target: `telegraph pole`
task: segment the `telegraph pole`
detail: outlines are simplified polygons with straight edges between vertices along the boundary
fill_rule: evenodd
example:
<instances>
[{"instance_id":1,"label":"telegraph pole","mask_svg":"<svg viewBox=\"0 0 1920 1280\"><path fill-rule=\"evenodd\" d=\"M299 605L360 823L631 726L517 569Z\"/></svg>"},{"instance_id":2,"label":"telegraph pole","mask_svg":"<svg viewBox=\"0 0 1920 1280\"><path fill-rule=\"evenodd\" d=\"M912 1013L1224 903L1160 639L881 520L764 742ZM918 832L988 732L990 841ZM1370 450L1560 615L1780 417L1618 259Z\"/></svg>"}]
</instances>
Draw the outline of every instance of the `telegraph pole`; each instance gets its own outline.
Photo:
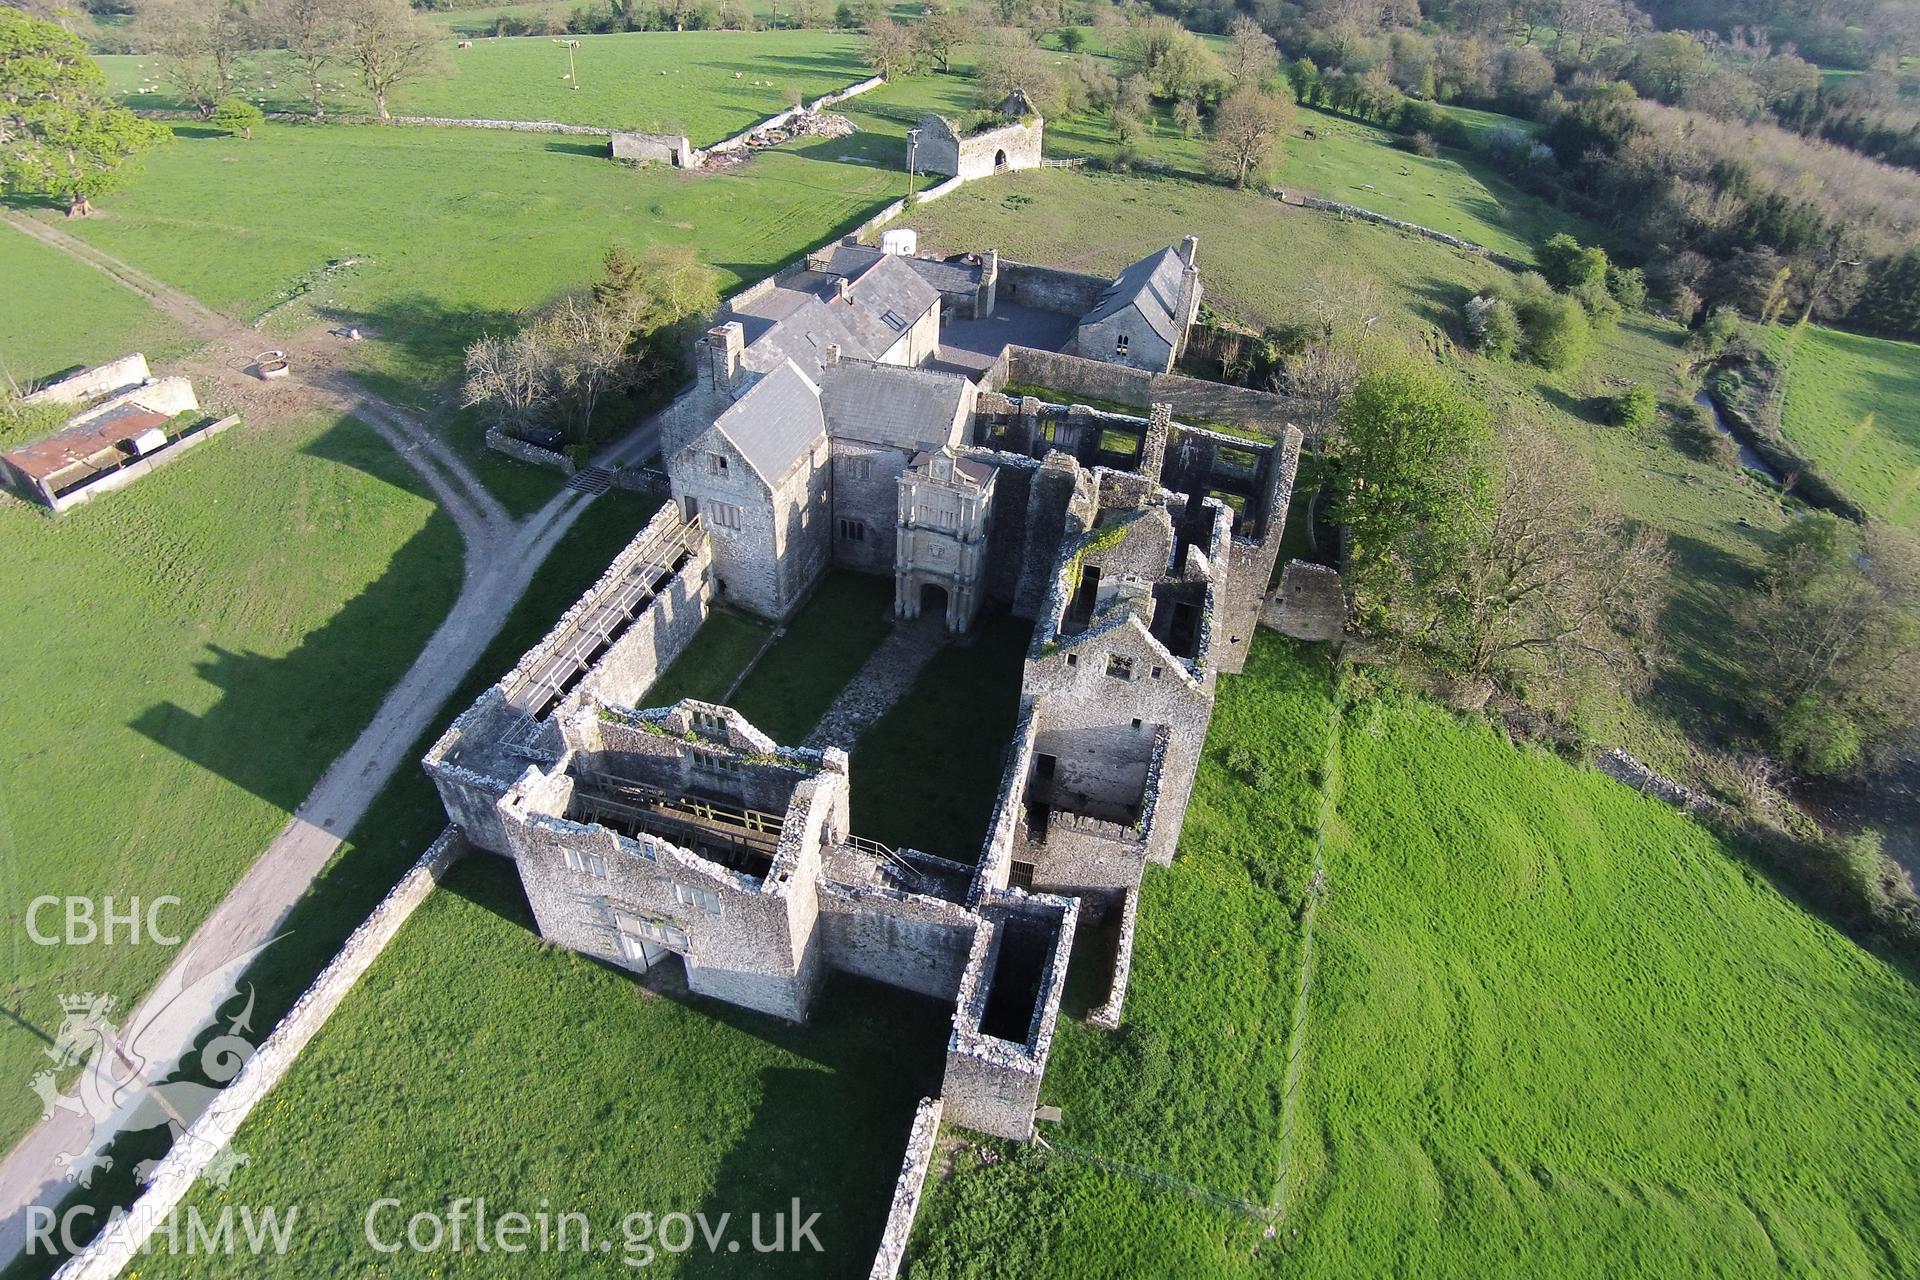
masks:
<instances>
[{"instance_id":1,"label":"telegraph pole","mask_svg":"<svg viewBox=\"0 0 1920 1280\"><path fill-rule=\"evenodd\" d=\"M914 185L917 151L917 144L922 131L919 126L908 128L907 137L909 146L908 169L908 182L907 197L910 201L914 195Z\"/></svg>"},{"instance_id":2,"label":"telegraph pole","mask_svg":"<svg viewBox=\"0 0 1920 1280\"><path fill-rule=\"evenodd\" d=\"M561 40L556 38L553 43L564 45L568 51L569 69L568 78L572 91L578 91L579 85L575 60L575 52L580 46L580 41L576 39Z\"/></svg>"}]
</instances>

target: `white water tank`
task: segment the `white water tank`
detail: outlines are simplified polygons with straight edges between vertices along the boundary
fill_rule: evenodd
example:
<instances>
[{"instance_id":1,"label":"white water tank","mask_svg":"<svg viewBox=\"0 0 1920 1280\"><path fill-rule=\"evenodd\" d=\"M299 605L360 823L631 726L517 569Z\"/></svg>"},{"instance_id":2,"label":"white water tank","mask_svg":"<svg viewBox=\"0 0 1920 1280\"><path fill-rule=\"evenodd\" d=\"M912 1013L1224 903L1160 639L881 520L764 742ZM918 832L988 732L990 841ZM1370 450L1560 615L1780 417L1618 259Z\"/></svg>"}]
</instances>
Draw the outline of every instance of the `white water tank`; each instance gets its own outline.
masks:
<instances>
[{"instance_id":1,"label":"white water tank","mask_svg":"<svg viewBox=\"0 0 1920 1280\"><path fill-rule=\"evenodd\" d=\"M882 250L885 254L899 256L914 256L917 252L917 231L910 228L897 228L884 231L882 239Z\"/></svg>"}]
</instances>

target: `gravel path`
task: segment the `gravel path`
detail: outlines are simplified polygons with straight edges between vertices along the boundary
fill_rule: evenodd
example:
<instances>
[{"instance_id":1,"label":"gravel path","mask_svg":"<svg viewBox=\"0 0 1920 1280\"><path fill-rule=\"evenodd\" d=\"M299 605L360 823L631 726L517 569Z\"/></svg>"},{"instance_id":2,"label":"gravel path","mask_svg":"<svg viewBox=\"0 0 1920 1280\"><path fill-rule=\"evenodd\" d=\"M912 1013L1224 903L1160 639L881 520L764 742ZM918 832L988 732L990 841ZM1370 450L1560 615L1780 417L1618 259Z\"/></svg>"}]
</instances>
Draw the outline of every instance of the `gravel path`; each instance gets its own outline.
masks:
<instances>
[{"instance_id":1,"label":"gravel path","mask_svg":"<svg viewBox=\"0 0 1920 1280\"><path fill-rule=\"evenodd\" d=\"M345 340L326 336L274 340L212 311L178 290L49 224L12 211L0 211L0 217L15 228L93 267L140 295L206 345L178 371L190 374L208 401L263 427L315 409L350 414L375 430L420 477L459 529L464 543L462 588L449 612L353 744L336 760L248 872L186 942L157 991L176 978L185 986L269 940L397 769L410 763L409 752L489 644L555 545L597 495L564 488L534 514L515 521L437 434L408 411L364 389L339 363ZM0 1269L25 1246L28 1206L55 1205L71 1190L58 1159L63 1152L98 1151L118 1132L120 1117L102 1121L61 1109L27 1133L0 1164ZM217 1013L217 998L199 1008L170 1006L162 1051L150 1054L150 1076L161 1079ZM595 463L640 462L657 449L657 431L649 424L607 449ZM261 350L278 345L292 360L293 376L267 384L245 371ZM147 1012L142 1008L123 1021L137 1026ZM256 1044L271 1029L255 1027Z\"/></svg>"}]
</instances>

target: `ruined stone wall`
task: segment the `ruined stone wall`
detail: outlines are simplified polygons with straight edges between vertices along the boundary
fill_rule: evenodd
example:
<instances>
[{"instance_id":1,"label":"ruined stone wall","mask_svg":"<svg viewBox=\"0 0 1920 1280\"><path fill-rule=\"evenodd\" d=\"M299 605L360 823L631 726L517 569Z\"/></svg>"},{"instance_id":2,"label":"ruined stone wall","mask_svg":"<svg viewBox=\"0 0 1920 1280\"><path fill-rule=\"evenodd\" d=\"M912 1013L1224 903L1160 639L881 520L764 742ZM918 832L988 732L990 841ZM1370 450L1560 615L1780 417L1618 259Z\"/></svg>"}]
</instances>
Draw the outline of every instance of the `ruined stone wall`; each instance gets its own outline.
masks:
<instances>
[{"instance_id":1,"label":"ruined stone wall","mask_svg":"<svg viewBox=\"0 0 1920 1280\"><path fill-rule=\"evenodd\" d=\"M1214 631L1220 638L1213 651L1218 670L1232 674L1243 670L1261 617L1286 527L1303 438L1298 428L1288 427L1280 444L1280 452L1268 467L1266 489L1262 499L1269 513L1263 536L1256 540L1236 536L1228 562L1228 579Z\"/></svg>"},{"instance_id":2,"label":"ruined stone wall","mask_svg":"<svg viewBox=\"0 0 1920 1280\"><path fill-rule=\"evenodd\" d=\"M877 886L840 884L824 880L819 883L819 921L815 937L825 963L832 968L945 1001L953 1000L968 958L978 920L958 904Z\"/></svg>"},{"instance_id":3,"label":"ruined stone wall","mask_svg":"<svg viewBox=\"0 0 1920 1280\"><path fill-rule=\"evenodd\" d=\"M1040 895L1006 895L982 904L986 922L977 934L957 996L942 1092L947 1117L952 1124L987 1134L1022 1141L1031 1139L1035 1106L1057 1022L1080 904L1072 899ZM1052 916L1057 922L1051 951L1042 977L1029 1041L1021 1045L980 1031L1008 917L1015 915Z\"/></svg>"},{"instance_id":4,"label":"ruined stone wall","mask_svg":"<svg viewBox=\"0 0 1920 1280\"><path fill-rule=\"evenodd\" d=\"M1109 1031L1117 1030L1120 1024L1126 993L1129 985L1138 915L1139 891L1138 886L1129 886L1123 894L1114 964L1107 996L1102 1004L1088 1013L1087 1022L1091 1025Z\"/></svg>"},{"instance_id":5,"label":"ruined stone wall","mask_svg":"<svg viewBox=\"0 0 1920 1280\"><path fill-rule=\"evenodd\" d=\"M1137 408L1144 414L1156 403L1171 404L1174 418L1193 424L1219 423L1257 431L1277 439L1291 422L1300 424L1310 435L1323 427L1318 408L1305 400L1172 374L1158 374L1091 359L1023 347L1011 347L1004 353L1003 374L982 384L986 390L998 390L1009 382L1042 386L1069 396L1078 396Z\"/></svg>"},{"instance_id":6,"label":"ruined stone wall","mask_svg":"<svg viewBox=\"0 0 1920 1280\"><path fill-rule=\"evenodd\" d=\"M896 1280L903 1262L934 1151L943 1109L942 1099L922 1098L917 1106L897 1179L890 1210L868 1280Z\"/></svg>"},{"instance_id":7,"label":"ruined stone wall","mask_svg":"<svg viewBox=\"0 0 1920 1280\"><path fill-rule=\"evenodd\" d=\"M696 154L684 135L613 131L610 135L611 154L614 159L639 163L663 162L677 167L688 168L697 164Z\"/></svg>"},{"instance_id":8,"label":"ruined stone wall","mask_svg":"<svg viewBox=\"0 0 1920 1280\"><path fill-rule=\"evenodd\" d=\"M488 448L523 462L556 470L571 477L576 471L574 461L564 454L549 450L509 435L497 427L489 427L485 433L484 442Z\"/></svg>"},{"instance_id":9,"label":"ruined stone wall","mask_svg":"<svg viewBox=\"0 0 1920 1280\"><path fill-rule=\"evenodd\" d=\"M996 173L1038 167L1042 160L1044 121L1037 117L1029 121L1015 121L962 138L955 137L951 123L935 116L924 129L918 152L918 164L922 172L955 175L963 181L970 181Z\"/></svg>"},{"instance_id":10,"label":"ruined stone wall","mask_svg":"<svg viewBox=\"0 0 1920 1280\"><path fill-rule=\"evenodd\" d=\"M1279 586L1266 603L1261 621L1291 637L1311 641L1335 641L1344 635L1347 611L1340 574L1330 567L1293 559L1284 566Z\"/></svg>"},{"instance_id":11,"label":"ruined stone wall","mask_svg":"<svg viewBox=\"0 0 1920 1280\"><path fill-rule=\"evenodd\" d=\"M1112 281L1103 277L1016 262L1001 258L996 301L1078 318L1090 312Z\"/></svg>"},{"instance_id":12,"label":"ruined stone wall","mask_svg":"<svg viewBox=\"0 0 1920 1280\"><path fill-rule=\"evenodd\" d=\"M616 910L671 924L684 931L689 942L684 959L689 990L794 1021L804 1018L818 982L818 972L795 964L794 902L784 886L767 884L715 864L662 838L629 839L605 828L571 822L537 810L564 808L574 782L563 775L518 786L501 801L503 825L542 938L611 965L637 970L643 967L621 950ZM683 900L694 892L711 894L719 910L711 912ZM578 855L574 866L568 866L568 850Z\"/></svg>"}]
</instances>

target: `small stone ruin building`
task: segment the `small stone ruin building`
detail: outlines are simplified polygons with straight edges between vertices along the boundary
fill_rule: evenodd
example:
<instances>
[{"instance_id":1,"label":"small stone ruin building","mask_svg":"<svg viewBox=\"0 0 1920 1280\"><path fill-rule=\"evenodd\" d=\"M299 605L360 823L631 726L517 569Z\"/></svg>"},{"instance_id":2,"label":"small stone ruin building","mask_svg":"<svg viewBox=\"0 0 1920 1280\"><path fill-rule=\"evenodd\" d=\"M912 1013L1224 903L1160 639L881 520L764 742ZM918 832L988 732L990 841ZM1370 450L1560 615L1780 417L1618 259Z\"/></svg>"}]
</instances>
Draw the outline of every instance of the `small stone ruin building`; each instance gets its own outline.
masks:
<instances>
[{"instance_id":1,"label":"small stone ruin building","mask_svg":"<svg viewBox=\"0 0 1920 1280\"><path fill-rule=\"evenodd\" d=\"M1036 111L1024 91L1015 88L999 105L993 116L977 128L966 132L954 121L937 114L922 116L916 166L929 174L953 175L968 181L996 173L1041 167L1043 151L1044 119Z\"/></svg>"}]
</instances>

